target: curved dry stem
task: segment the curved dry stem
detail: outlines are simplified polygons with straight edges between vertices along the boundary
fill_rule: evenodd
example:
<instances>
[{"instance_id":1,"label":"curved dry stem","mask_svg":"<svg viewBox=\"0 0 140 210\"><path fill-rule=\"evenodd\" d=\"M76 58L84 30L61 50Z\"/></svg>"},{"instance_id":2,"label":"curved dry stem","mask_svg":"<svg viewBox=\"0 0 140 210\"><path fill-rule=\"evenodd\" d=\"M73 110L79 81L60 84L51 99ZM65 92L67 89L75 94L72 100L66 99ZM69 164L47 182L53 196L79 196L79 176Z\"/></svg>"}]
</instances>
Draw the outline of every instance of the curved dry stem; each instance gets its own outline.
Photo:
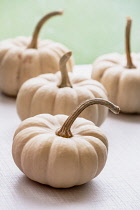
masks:
<instances>
[{"instance_id":1,"label":"curved dry stem","mask_svg":"<svg viewBox=\"0 0 140 210\"><path fill-rule=\"evenodd\" d=\"M85 109L89 106L96 104L102 105L108 107L113 113L118 114L120 112L120 108L109 101L104 99L98 98L94 99L87 100L78 106L76 110L74 110L74 111L67 119L62 126L57 132L56 130L56 135L67 138L69 138L73 136L71 130L70 130L72 125L76 119L84 109Z\"/></svg>"},{"instance_id":2,"label":"curved dry stem","mask_svg":"<svg viewBox=\"0 0 140 210\"><path fill-rule=\"evenodd\" d=\"M126 68L133 69L131 68L135 68L137 67L133 64L131 55L130 42L130 37L131 27L132 19L129 17L127 17L126 29L125 34L125 47L126 55L127 63Z\"/></svg>"},{"instance_id":3,"label":"curved dry stem","mask_svg":"<svg viewBox=\"0 0 140 210\"><path fill-rule=\"evenodd\" d=\"M40 20L37 24L33 33L32 39L28 47L26 48L32 48L37 49L37 42L39 34L40 31L45 22L52 17L56 16L57 15L62 15L63 13L63 11L53 11L55 12L51 12L47 14L42 18Z\"/></svg>"},{"instance_id":4,"label":"curved dry stem","mask_svg":"<svg viewBox=\"0 0 140 210\"><path fill-rule=\"evenodd\" d=\"M71 57L72 53L70 50L69 52L68 52L61 57L59 64L60 71L61 73L61 81L59 85L57 86L60 88L67 87L71 87L72 89L72 85L70 81L67 69L66 64L70 57Z\"/></svg>"}]
</instances>

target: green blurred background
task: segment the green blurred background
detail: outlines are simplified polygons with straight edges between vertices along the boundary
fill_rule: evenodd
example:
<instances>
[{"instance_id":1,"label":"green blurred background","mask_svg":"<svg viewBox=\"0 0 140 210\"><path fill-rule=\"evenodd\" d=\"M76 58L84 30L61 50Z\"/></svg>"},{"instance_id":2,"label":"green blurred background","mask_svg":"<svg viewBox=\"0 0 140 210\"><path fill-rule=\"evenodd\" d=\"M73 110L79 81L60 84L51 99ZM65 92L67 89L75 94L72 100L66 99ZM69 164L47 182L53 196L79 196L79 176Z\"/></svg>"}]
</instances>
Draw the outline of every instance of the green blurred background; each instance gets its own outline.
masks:
<instances>
[{"instance_id":1,"label":"green blurred background","mask_svg":"<svg viewBox=\"0 0 140 210\"><path fill-rule=\"evenodd\" d=\"M61 17L55 17L48 22L43 28L39 36L44 39L48 38L62 43L68 46L73 52L75 58L76 64L85 64L92 63L95 58L102 54L116 51L120 52L124 52L124 29L126 20L125 19L126 16L130 16L133 18L132 37L132 49L137 52L140 51L140 0L78 0L10 0L0 0L0 40L1 40L22 35L31 36L35 25L40 18L46 13L51 11L60 9L64 9L64 15Z\"/></svg>"}]
</instances>

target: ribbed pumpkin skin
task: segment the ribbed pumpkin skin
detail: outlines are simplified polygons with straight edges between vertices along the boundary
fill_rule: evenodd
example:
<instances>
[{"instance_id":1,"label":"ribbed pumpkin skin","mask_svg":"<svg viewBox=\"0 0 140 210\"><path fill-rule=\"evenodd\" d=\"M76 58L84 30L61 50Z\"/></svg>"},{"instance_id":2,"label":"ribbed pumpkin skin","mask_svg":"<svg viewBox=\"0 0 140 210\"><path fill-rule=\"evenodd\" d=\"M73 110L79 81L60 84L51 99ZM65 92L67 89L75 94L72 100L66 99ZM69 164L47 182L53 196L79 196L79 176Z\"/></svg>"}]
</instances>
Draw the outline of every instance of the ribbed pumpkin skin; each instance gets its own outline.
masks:
<instances>
[{"instance_id":1,"label":"ribbed pumpkin skin","mask_svg":"<svg viewBox=\"0 0 140 210\"><path fill-rule=\"evenodd\" d=\"M28 48L28 46L31 40L31 38L25 37L18 37L14 39L10 39L0 42L0 89L6 94L12 96L16 96L17 94L19 89L24 82L29 79L37 76L44 73L54 73L58 71L59 69L59 61L63 54L65 54L68 50L65 46L59 43L54 42L50 40L39 40L38 43L38 48L36 49L32 49ZM68 71L72 71L73 63L73 58L70 58L70 59L67 64L67 67Z\"/></svg>"},{"instance_id":2,"label":"ribbed pumpkin skin","mask_svg":"<svg viewBox=\"0 0 140 210\"><path fill-rule=\"evenodd\" d=\"M136 68L129 69L125 67L126 65L126 57L125 55L121 55L117 53L112 53L114 54L108 54L100 57L94 62L92 70L92 78L102 83L106 89L108 93L108 97L110 101L119 106L122 112L129 113L140 113L140 54L131 53L133 54L131 54L134 65L135 64Z\"/></svg>"},{"instance_id":3,"label":"ribbed pumpkin skin","mask_svg":"<svg viewBox=\"0 0 140 210\"><path fill-rule=\"evenodd\" d=\"M38 114L48 113L53 115L60 114L64 114L68 115L82 102L87 99L102 98L107 99L106 91L100 83L82 75L77 74L69 73L69 77L72 84L73 88L68 87L60 88L57 87L61 80L60 72L54 74L45 74L29 80L25 83L24 83L19 92L17 98L17 111L22 121L27 118L34 116ZM101 125L107 116L108 110L106 107L99 105L94 105L96 106L90 107L84 110L80 116L87 119L93 121L97 126Z\"/></svg>"},{"instance_id":4,"label":"ribbed pumpkin skin","mask_svg":"<svg viewBox=\"0 0 140 210\"><path fill-rule=\"evenodd\" d=\"M29 118L23 121L15 133L12 149L12 152L15 163L24 174L31 179L40 183L52 186L58 188L66 188L71 187L76 185L80 185L85 183L92 179L100 173L104 166L107 158L107 149L108 145L107 140L105 136L99 128L95 126L92 122L87 120L83 118L77 118L73 124L71 130L74 136L70 138L66 138L58 136L55 133L62 125L67 118L67 115L57 115L53 116L48 114L42 114L34 117Z\"/></svg>"}]
</instances>

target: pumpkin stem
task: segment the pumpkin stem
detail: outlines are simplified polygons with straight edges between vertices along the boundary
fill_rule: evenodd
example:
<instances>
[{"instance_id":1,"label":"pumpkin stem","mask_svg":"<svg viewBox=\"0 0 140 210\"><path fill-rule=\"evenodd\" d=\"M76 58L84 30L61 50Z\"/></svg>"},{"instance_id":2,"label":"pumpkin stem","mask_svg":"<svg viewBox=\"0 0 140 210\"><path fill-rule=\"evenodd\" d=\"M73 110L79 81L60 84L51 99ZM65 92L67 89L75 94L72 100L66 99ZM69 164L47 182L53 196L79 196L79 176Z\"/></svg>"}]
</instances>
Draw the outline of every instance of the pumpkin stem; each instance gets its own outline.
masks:
<instances>
[{"instance_id":1,"label":"pumpkin stem","mask_svg":"<svg viewBox=\"0 0 140 210\"><path fill-rule=\"evenodd\" d=\"M67 87L71 87L72 89L72 87L69 77L67 69L66 64L70 57L71 57L72 53L70 50L69 52L68 52L61 57L59 64L59 66L61 74L61 83L57 86L60 88Z\"/></svg>"},{"instance_id":2,"label":"pumpkin stem","mask_svg":"<svg viewBox=\"0 0 140 210\"><path fill-rule=\"evenodd\" d=\"M127 17L127 20L125 34L125 45L126 55L127 63L126 68L133 69L131 68L135 68L137 67L133 64L131 55L130 42L130 37L131 27L132 19L129 17Z\"/></svg>"},{"instance_id":3,"label":"pumpkin stem","mask_svg":"<svg viewBox=\"0 0 140 210\"><path fill-rule=\"evenodd\" d=\"M37 42L39 33L44 23L49 19L54 16L58 15L62 15L63 13L63 11L53 11L55 12L51 12L42 17L38 23L37 24L33 33L32 39L28 47L26 48L30 48L37 49Z\"/></svg>"},{"instance_id":4,"label":"pumpkin stem","mask_svg":"<svg viewBox=\"0 0 140 210\"><path fill-rule=\"evenodd\" d=\"M119 114L120 110L120 108L109 101L104 99L98 98L94 98L96 99L90 99L85 101L76 108L73 112L66 120L62 126L57 132L56 130L56 135L67 138L69 138L73 136L71 130L70 130L72 125L76 119L84 109L85 109L89 106L91 105L98 104L103 105L109 108L113 113L118 114Z\"/></svg>"}]
</instances>

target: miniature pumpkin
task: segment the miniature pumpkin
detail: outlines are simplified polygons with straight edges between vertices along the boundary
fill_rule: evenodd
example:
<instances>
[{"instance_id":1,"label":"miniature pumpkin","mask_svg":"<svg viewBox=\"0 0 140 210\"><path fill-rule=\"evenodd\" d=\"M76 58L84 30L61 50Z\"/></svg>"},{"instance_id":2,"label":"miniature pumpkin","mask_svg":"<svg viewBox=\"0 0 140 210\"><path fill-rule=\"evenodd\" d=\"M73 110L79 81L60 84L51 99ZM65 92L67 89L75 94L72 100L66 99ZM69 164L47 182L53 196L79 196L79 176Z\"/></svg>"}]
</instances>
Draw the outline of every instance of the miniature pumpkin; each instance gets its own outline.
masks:
<instances>
[{"instance_id":1,"label":"miniature pumpkin","mask_svg":"<svg viewBox=\"0 0 140 210\"><path fill-rule=\"evenodd\" d=\"M57 12L52 12L44 16L38 23L35 28L32 38L26 37L18 37L14 39L9 39L1 42L0 45L0 88L5 94L13 96L17 95L19 89L23 83L30 78L37 76L44 73L55 72L59 70L59 59L64 53L68 51L66 47L59 43L54 42L50 40L38 40L38 36L41 29L44 23L49 19L54 16L58 15L62 15L62 11L55 11ZM67 65L68 71L72 71L73 61L71 58Z\"/></svg>"},{"instance_id":2,"label":"miniature pumpkin","mask_svg":"<svg viewBox=\"0 0 140 210\"><path fill-rule=\"evenodd\" d=\"M103 84L107 91L109 100L116 104L120 107L122 112L131 113L140 113L140 54L130 53L130 37L131 19L127 17L126 32L126 55L127 56L116 53L104 55L98 58L93 65L92 78L97 80L101 82Z\"/></svg>"},{"instance_id":3,"label":"miniature pumpkin","mask_svg":"<svg viewBox=\"0 0 140 210\"><path fill-rule=\"evenodd\" d=\"M82 111L87 107L94 104L100 104L109 107L114 113L118 114L120 108L109 102L103 99L90 99L81 104L68 118L66 115L57 115L53 116L49 114L40 114L22 121L15 133L12 149L12 152L14 160L19 169L29 178L40 183L49 185L53 187L60 188L66 188L74 186L83 184L87 182L95 177L100 173L104 166L107 158L108 147L108 143L107 139L103 133L100 128L96 127L94 123L83 118L77 118Z\"/></svg>"},{"instance_id":4,"label":"miniature pumpkin","mask_svg":"<svg viewBox=\"0 0 140 210\"><path fill-rule=\"evenodd\" d=\"M21 120L34 116L38 114L46 113L54 115L57 114L64 114L69 115L73 109L77 107L80 103L87 99L94 98L102 98L107 99L106 92L104 88L100 83L82 75L71 73L68 74L66 67L66 64L70 57L72 53L68 51L60 60L60 68L61 74L59 71L55 74L46 74L40 75L25 82L21 88L18 94L17 99L17 103L16 101L18 115L20 116ZM96 105L93 109L90 107L84 111L80 116L83 117L94 122L98 126L105 120L108 111L106 107Z\"/></svg>"}]
</instances>

